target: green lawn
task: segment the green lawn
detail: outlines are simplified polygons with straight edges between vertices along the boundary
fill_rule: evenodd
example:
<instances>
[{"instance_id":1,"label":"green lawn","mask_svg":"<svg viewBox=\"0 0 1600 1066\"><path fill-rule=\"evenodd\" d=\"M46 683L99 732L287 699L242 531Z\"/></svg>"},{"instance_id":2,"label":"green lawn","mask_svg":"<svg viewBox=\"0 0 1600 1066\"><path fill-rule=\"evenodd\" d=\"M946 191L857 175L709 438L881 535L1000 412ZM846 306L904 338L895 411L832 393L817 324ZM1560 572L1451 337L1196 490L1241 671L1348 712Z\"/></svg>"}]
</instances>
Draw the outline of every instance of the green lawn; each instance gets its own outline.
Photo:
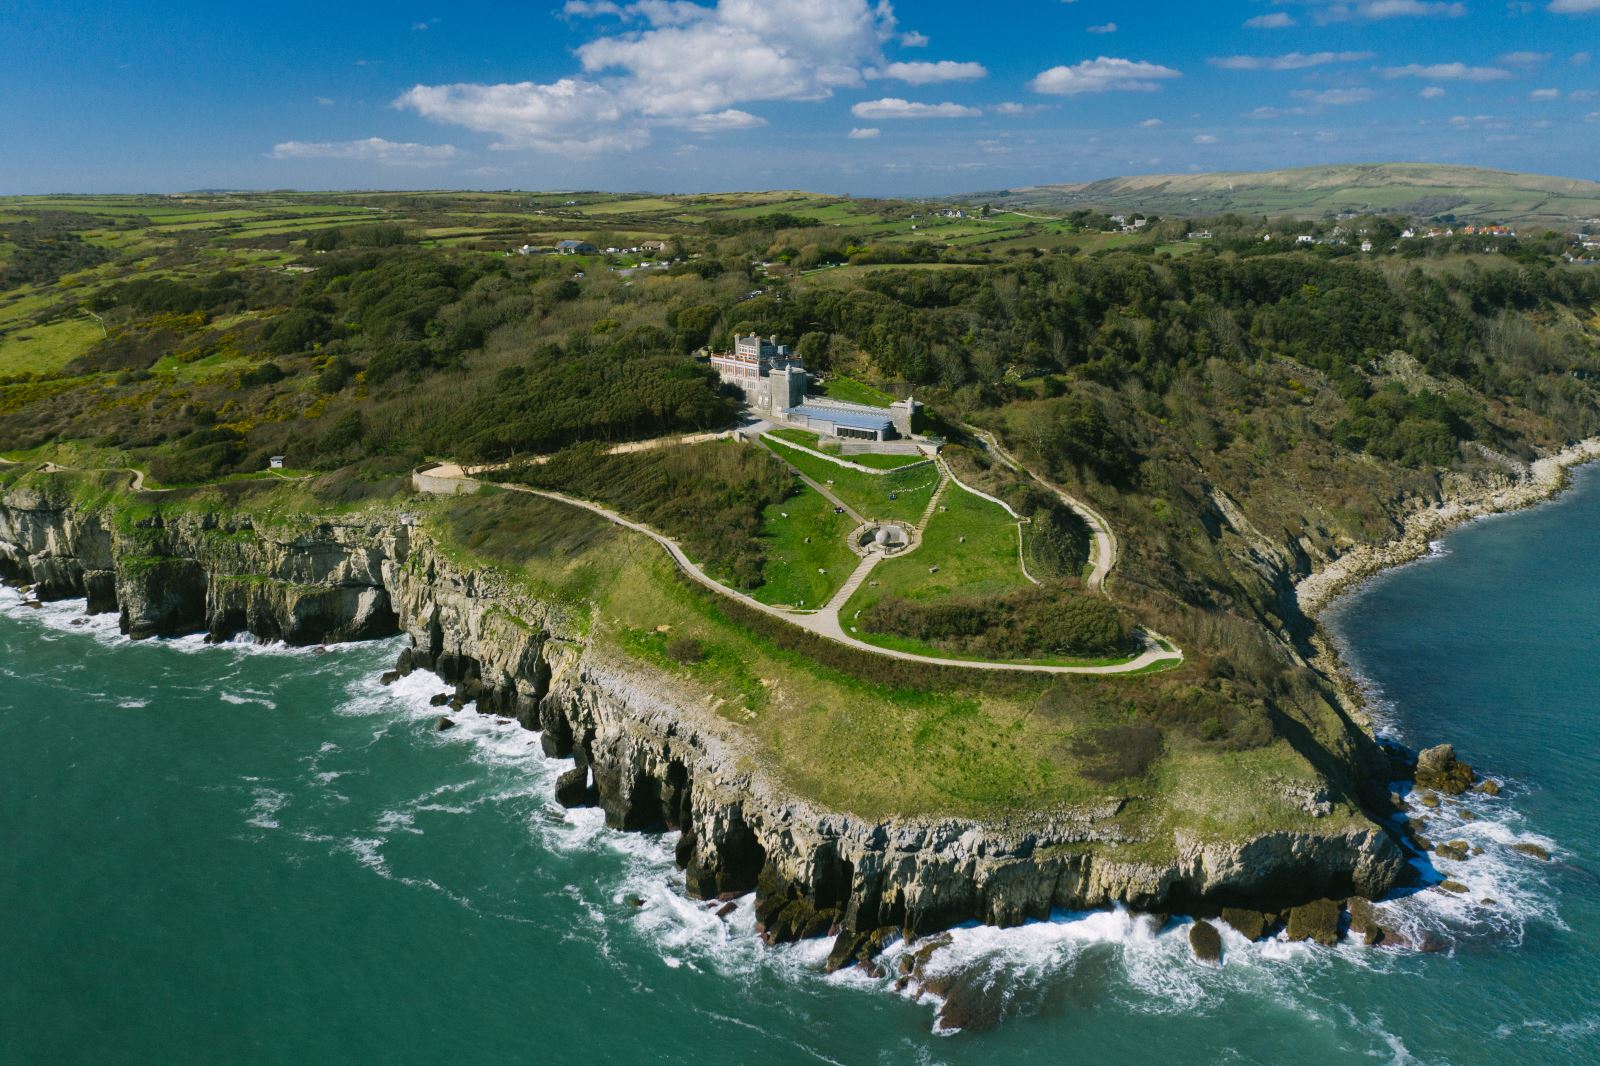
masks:
<instances>
[{"instance_id":1,"label":"green lawn","mask_svg":"<svg viewBox=\"0 0 1600 1066\"><path fill-rule=\"evenodd\" d=\"M818 391L826 397L843 402L857 403L870 406L887 407L894 403L894 398L879 390L848 377L834 376L818 387Z\"/></svg>"},{"instance_id":2,"label":"green lawn","mask_svg":"<svg viewBox=\"0 0 1600 1066\"><path fill-rule=\"evenodd\" d=\"M855 522L847 515L834 513L833 505L807 485L799 494L765 510L762 537L766 551L765 583L751 594L763 603L816 609L826 602L855 568L858 558L847 548L846 539Z\"/></svg>"},{"instance_id":3,"label":"green lawn","mask_svg":"<svg viewBox=\"0 0 1600 1066\"><path fill-rule=\"evenodd\" d=\"M1021 570L1015 521L998 506L951 483L946 490L923 535L921 546L905 556L884 561L872 572L871 579L850 601L842 613L845 624L883 597L892 594L908 600L927 602L954 597L964 598L1000 595L1030 586ZM936 565L938 573L929 572Z\"/></svg>"},{"instance_id":4,"label":"green lawn","mask_svg":"<svg viewBox=\"0 0 1600 1066\"><path fill-rule=\"evenodd\" d=\"M779 427L771 430L772 435L814 450L821 451L829 450L821 444L820 434L791 427ZM836 444L832 450L838 451Z\"/></svg>"},{"instance_id":5,"label":"green lawn","mask_svg":"<svg viewBox=\"0 0 1600 1066\"><path fill-rule=\"evenodd\" d=\"M891 470L928 462L927 457L920 455L913 455L863 453L842 455L844 460L874 469Z\"/></svg>"},{"instance_id":6,"label":"green lawn","mask_svg":"<svg viewBox=\"0 0 1600 1066\"><path fill-rule=\"evenodd\" d=\"M928 458L919 454L912 455L867 453L844 454L841 445L833 441L823 441L819 434L791 427L779 427L769 431L773 436L824 453L837 456L843 460L874 469L891 470L926 462Z\"/></svg>"},{"instance_id":7,"label":"green lawn","mask_svg":"<svg viewBox=\"0 0 1600 1066\"><path fill-rule=\"evenodd\" d=\"M878 474L849 469L764 437L762 443L796 469L829 488L838 497L865 517L872 519L890 519L914 523L920 518L931 498L939 477L936 467L930 465Z\"/></svg>"}]
</instances>

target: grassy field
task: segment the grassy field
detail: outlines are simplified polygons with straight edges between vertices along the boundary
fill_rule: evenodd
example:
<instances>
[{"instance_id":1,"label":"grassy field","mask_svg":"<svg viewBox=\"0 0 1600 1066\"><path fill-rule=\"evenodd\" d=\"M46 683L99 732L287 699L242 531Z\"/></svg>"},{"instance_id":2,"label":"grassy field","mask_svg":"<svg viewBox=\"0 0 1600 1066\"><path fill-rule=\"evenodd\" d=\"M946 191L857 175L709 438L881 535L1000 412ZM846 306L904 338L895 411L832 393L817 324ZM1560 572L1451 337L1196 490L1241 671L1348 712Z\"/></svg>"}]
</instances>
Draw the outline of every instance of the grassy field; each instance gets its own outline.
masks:
<instances>
[{"instance_id":1,"label":"grassy field","mask_svg":"<svg viewBox=\"0 0 1600 1066\"><path fill-rule=\"evenodd\" d=\"M823 605L846 579L859 561L846 545L846 537L855 523L846 515L834 513L834 506L812 488L804 487L798 495L766 509L762 538L766 549L765 583L751 594L763 603L814 609Z\"/></svg>"},{"instance_id":2,"label":"grassy field","mask_svg":"<svg viewBox=\"0 0 1600 1066\"><path fill-rule=\"evenodd\" d=\"M27 373L54 374L83 354L103 336L101 326L86 316L58 320L45 325L14 327L0 335L0 377Z\"/></svg>"},{"instance_id":3,"label":"grassy field","mask_svg":"<svg viewBox=\"0 0 1600 1066\"><path fill-rule=\"evenodd\" d=\"M887 393L845 376L840 375L829 378L817 387L817 391L827 398L839 401L887 408L894 402L894 398Z\"/></svg>"},{"instance_id":4,"label":"grassy field","mask_svg":"<svg viewBox=\"0 0 1600 1066\"><path fill-rule=\"evenodd\" d=\"M926 456L910 454L859 453L840 456L848 461L874 469L885 470L894 470L928 462Z\"/></svg>"},{"instance_id":5,"label":"grassy field","mask_svg":"<svg viewBox=\"0 0 1600 1066\"><path fill-rule=\"evenodd\" d=\"M888 471L927 462L926 457L918 454L857 453L845 454L840 443L822 440L819 434L792 427L779 427L768 431L774 436L826 454L837 456L843 460L874 469Z\"/></svg>"},{"instance_id":6,"label":"grassy field","mask_svg":"<svg viewBox=\"0 0 1600 1066\"><path fill-rule=\"evenodd\" d=\"M840 450L837 444L826 445L821 443L820 434L792 427L777 427L770 431L772 435L784 440L789 441L814 450L837 454Z\"/></svg>"},{"instance_id":7,"label":"grassy field","mask_svg":"<svg viewBox=\"0 0 1600 1066\"><path fill-rule=\"evenodd\" d=\"M1029 586L1020 566L1016 523L1002 508L951 483L947 488L925 530L920 548L902 557L885 560L872 572L872 579L855 594L841 613L846 625L879 600L890 595L914 601L929 602L956 597L982 597L999 595Z\"/></svg>"},{"instance_id":8,"label":"grassy field","mask_svg":"<svg viewBox=\"0 0 1600 1066\"><path fill-rule=\"evenodd\" d=\"M938 475L934 467L924 466L881 474L872 474L843 467L765 438L762 443L796 469L827 487L844 502L867 518L916 522L925 510L937 484Z\"/></svg>"},{"instance_id":9,"label":"grassy field","mask_svg":"<svg viewBox=\"0 0 1600 1066\"><path fill-rule=\"evenodd\" d=\"M919 683L879 681L823 665L729 616L712 595L682 581L659 548L643 538L560 514L535 499L508 493L499 498L427 503L429 529L445 521L473 542L452 544L450 553L464 563L487 562L507 572L532 592L573 602L592 595L594 653L632 671L685 708L707 708L752 742L752 756L786 788L813 801L870 819L897 815L983 817L1096 802L1112 791L1141 797L1115 817L1132 853L1148 859L1170 855L1174 831L1197 824L1224 838L1247 827L1312 826L1311 818L1285 797L1284 782L1318 781L1314 770L1284 741L1244 753L1204 750L1180 739L1143 779L1111 787L1084 777L1074 746L1081 736L1125 720L1130 701L1147 692L1147 682L1112 679L1047 679L921 671ZM692 637L704 652L697 661L683 663L666 654L669 639ZM1314 825L1321 829L1355 816L1342 808Z\"/></svg>"}]
</instances>

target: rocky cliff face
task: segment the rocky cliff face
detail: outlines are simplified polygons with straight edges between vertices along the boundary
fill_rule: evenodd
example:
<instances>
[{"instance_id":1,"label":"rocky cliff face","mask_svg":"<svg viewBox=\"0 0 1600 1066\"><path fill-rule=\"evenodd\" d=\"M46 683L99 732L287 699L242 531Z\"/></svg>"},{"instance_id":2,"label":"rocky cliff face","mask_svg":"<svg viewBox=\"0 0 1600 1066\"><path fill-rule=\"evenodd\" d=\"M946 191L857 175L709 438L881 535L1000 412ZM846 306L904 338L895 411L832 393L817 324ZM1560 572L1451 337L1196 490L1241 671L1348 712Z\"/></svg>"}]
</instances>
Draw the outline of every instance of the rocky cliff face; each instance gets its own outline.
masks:
<instances>
[{"instance_id":1,"label":"rocky cliff face","mask_svg":"<svg viewBox=\"0 0 1600 1066\"><path fill-rule=\"evenodd\" d=\"M514 717L541 734L546 753L577 762L561 787L564 802L599 804L611 826L622 830L679 829L678 855L691 894L703 898L758 889L758 913L771 940L839 932L842 962L887 927L923 933L971 919L1011 925L1059 908L1086 908L1120 901L1140 909L1212 912L1225 903L1276 907L1323 895L1378 895L1404 879L1406 867L1396 842L1375 827L1325 833L1269 833L1247 841L1179 840L1173 861L1142 863L1108 858L1118 840L1115 803L1002 825L955 820L871 821L815 806L783 791L765 772L737 729L634 664L608 660L559 611L530 598L493 571L462 569L436 548L427 535L399 517L327 520L286 531L241 517L185 516L130 524L16 487L0 499L0 573L33 584L40 598L88 597L90 611L119 610L123 631L133 638L200 632L221 640L240 632L297 643L363 639L404 631L412 640L397 669L431 668L486 711Z\"/></svg>"}]
</instances>

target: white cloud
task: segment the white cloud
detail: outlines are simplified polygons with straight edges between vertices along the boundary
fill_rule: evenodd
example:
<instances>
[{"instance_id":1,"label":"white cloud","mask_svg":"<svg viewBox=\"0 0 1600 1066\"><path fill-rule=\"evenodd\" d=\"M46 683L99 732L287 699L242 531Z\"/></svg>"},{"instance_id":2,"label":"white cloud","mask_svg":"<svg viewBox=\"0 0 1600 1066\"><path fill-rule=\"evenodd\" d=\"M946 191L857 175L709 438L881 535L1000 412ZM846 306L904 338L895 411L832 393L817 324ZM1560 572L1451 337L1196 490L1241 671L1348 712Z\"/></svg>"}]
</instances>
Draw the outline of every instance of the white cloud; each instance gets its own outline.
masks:
<instances>
[{"instance_id":1,"label":"white cloud","mask_svg":"<svg viewBox=\"0 0 1600 1066\"><path fill-rule=\"evenodd\" d=\"M1342 106L1370 101L1375 95L1373 90L1366 88L1335 88L1324 90L1296 90L1290 94L1295 98L1305 100L1320 106Z\"/></svg>"},{"instance_id":2,"label":"white cloud","mask_svg":"<svg viewBox=\"0 0 1600 1066\"><path fill-rule=\"evenodd\" d=\"M1592 58L1591 53L1587 51L1580 51L1573 54L1569 59L1569 63L1573 66L1582 66L1587 64Z\"/></svg>"},{"instance_id":3,"label":"white cloud","mask_svg":"<svg viewBox=\"0 0 1600 1066\"><path fill-rule=\"evenodd\" d=\"M1420 91L1419 96L1424 99L1437 99L1446 96L1446 90L1438 86L1429 86Z\"/></svg>"},{"instance_id":4,"label":"white cloud","mask_svg":"<svg viewBox=\"0 0 1600 1066\"><path fill-rule=\"evenodd\" d=\"M1150 129L1157 128L1163 125L1163 120L1156 118L1151 118L1142 121L1138 124L1140 128Z\"/></svg>"},{"instance_id":5,"label":"white cloud","mask_svg":"<svg viewBox=\"0 0 1600 1066\"><path fill-rule=\"evenodd\" d=\"M1193 143L1200 145L1210 145L1219 143L1219 138L1213 135L1205 134L1198 134L1193 139Z\"/></svg>"},{"instance_id":6,"label":"white cloud","mask_svg":"<svg viewBox=\"0 0 1600 1066\"><path fill-rule=\"evenodd\" d=\"M1532 101L1548 101L1560 99L1561 94L1560 90L1555 88L1542 88L1531 91L1527 97Z\"/></svg>"},{"instance_id":7,"label":"white cloud","mask_svg":"<svg viewBox=\"0 0 1600 1066\"><path fill-rule=\"evenodd\" d=\"M1374 53L1361 51L1331 52L1326 51L1314 53L1293 52L1277 56L1256 56L1238 55L1212 58L1208 61L1221 69L1254 71L1259 70L1280 71L1299 70L1332 63L1365 61L1372 58Z\"/></svg>"},{"instance_id":8,"label":"white cloud","mask_svg":"<svg viewBox=\"0 0 1600 1066\"><path fill-rule=\"evenodd\" d=\"M1459 129L1480 128L1495 130L1506 130L1511 128L1511 123L1497 116L1482 114L1470 116L1462 115L1453 116L1448 120L1451 125Z\"/></svg>"},{"instance_id":9,"label":"white cloud","mask_svg":"<svg viewBox=\"0 0 1600 1066\"><path fill-rule=\"evenodd\" d=\"M1574 101L1588 101L1600 98L1600 91L1587 89L1583 90L1574 90L1568 94L1568 99Z\"/></svg>"},{"instance_id":10,"label":"white cloud","mask_svg":"<svg viewBox=\"0 0 1600 1066\"><path fill-rule=\"evenodd\" d=\"M1071 66L1057 66L1042 72L1028 84L1034 92L1049 95L1074 95L1112 91L1153 91L1159 89L1159 81L1181 77L1181 73L1174 69L1153 63L1101 56L1092 60L1085 60Z\"/></svg>"},{"instance_id":11,"label":"white cloud","mask_svg":"<svg viewBox=\"0 0 1600 1066\"><path fill-rule=\"evenodd\" d=\"M1269 120L1289 116L1301 116L1314 114L1315 110L1308 107L1278 108L1279 107L1262 106L1254 109L1245 116L1253 120Z\"/></svg>"},{"instance_id":12,"label":"white cloud","mask_svg":"<svg viewBox=\"0 0 1600 1066\"><path fill-rule=\"evenodd\" d=\"M394 142L374 137L365 139L337 142L316 142L286 141L274 146L271 157L277 159L329 159L363 161L396 166L426 166L444 164L458 155L457 149L450 144L434 145Z\"/></svg>"},{"instance_id":13,"label":"white cloud","mask_svg":"<svg viewBox=\"0 0 1600 1066\"><path fill-rule=\"evenodd\" d=\"M910 48L916 48L925 47L930 43L930 39L925 35L916 31L910 31L905 33L900 37L899 42L903 47Z\"/></svg>"},{"instance_id":14,"label":"white cloud","mask_svg":"<svg viewBox=\"0 0 1600 1066\"><path fill-rule=\"evenodd\" d=\"M922 119L978 117L983 113L977 108L950 102L931 104L890 97L877 100L859 102L852 107L852 113L855 117L872 120L895 119Z\"/></svg>"},{"instance_id":15,"label":"white cloud","mask_svg":"<svg viewBox=\"0 0 1600 1066\"><path fill-rule=\"evenodd\" d=\"M892 28L892 14L868 6L867 0L794 0L779 6L752 0L721 0L714 9L688 5L703 14L692 21L657 25L644 32L602 37L578 47L577 54L587 74L621 71L617 92L646 116L712 112L748 100L823 100L836 88L861 85L861 66L879 58L886 31Z\"/></svg>"},{"instance_id":16,"label":"white cloud","mask_svg":"<svg viewBox=\"0 0 1600 1066\"><path fill-rule=\"evenodd\" d=\"M722 111L666 120L665 124L703 133L731 131L762 127L768 124L766 120L744 111L730 108Z\"/></svg>"},{"instance_id":17,"label":"white cloud","mask_svg":"<svg viewBox=\"0 0 1600 1066\"><path fill-rule=\"evenodd\" d=\"M332 106L335 104L334 99L323 96L317 96L312 98L317 105L325 107Z\"/></svg>"},{"instance_id":18,"label":"white cloud","mask_svg":"<svg viewBox=\"0 0 1600 1066\"><path fill-rule=\"evenodd\" d=\"M1272 29L1292 27L1297 23L1291 15L1281 12L1276 12L1250 18L1243 23L1244 27L1256 29Z\"/></svg>"},{"instance_id":19,"label":"white cloud","mask_svg":"<svg viewBox=\"0 0 1600 1066\"><path fill-rule=\"evenodd\" d=\"M1457 2L1425 2L1421 0L1372 0L1357 5L1357 12L1363 17L1373 19L1396 17L1460 17L1466 13L1465 4Z\"/></svg>"},{"instance_id":20,"label":"white cloud","mask_svg":"<svg viewBox=\"0 0 1600 1066\"><path fill-rule=\"evenodd\" d=\"M880 136L881 130L875 127L859 127L851 129L848 135L849 139L855 139L859 140L876 138Z\"/></svg>"},{"instance_id":21,"label":"white cloud","mask_svg":"<svg viewBox=\"0 0 1600 1066\"><path fill-rule=\"evenodd\" d=\"M1093 34L1111 34L1116 32L1118 28L1116 22L1112 21L1103 24L1090 26L1086 28L1086 32Z\"/></svg>"},{"instance_id":22,"label":"white cloud","mask_svg":"<svg viewBox=\"0 0 1600 1066\"><path fill-rule=\"evenodd\" d=\"M1458 2L1430 2L1426 0L1368 0L1359 4L1337 3L1325 7L1315 13L1315 20L1320 23L1347 21L1351 19L1363 19L1376 20L1399 17L1460 17L1467 13L1466 4Z\"/></svg>"},{"instance_id":23,"label":"white cloud","mask_svg":"<svg viewBox=\"0 0 1600 1066\"><path fill-rule=\"evenodd\" d=\"M1510 72L1501 68L1482 66L1470 66L1460 62L1430 65L1410 64L1404 66L1384 68L1382 72L1386 78L1416 77L1438 80L1461 80L1475 82L1484 82L1503 79L1511 77Z\"/></svg>"},{"instance_id":24,"label":"white cloud","mask_svg":"<svg viewBox=\"0 0 1600 1066\"><path fill-rule=\"evenodd\" d=\"M1551 57L1550 53L1530 51L1513 51L1501 55L1498 59L1500 63L1513 66L1538 66L1548 61Z\"/></svg>"},{"instance_id":25,"label":"white cloud","mask_svg":"<svg viewBox=\"0 0 1600 1066\"><path fill-rule=\"evenodd\" d=\"M933 62L893 62L882 68L866 72L867 77L902 81L914 85L922 85L956 81L979 80L989 75L987 70L981 63L944 60Z\"/></svg>"},{"instance_id":26,"label":"white cloud","mask_svg":"<svg viewBox=\"0 0 1600 1066\"><path fill-rule=\"evenodd\" d=\"M546 83L419 85L398 97L396 106L497 137L496 147L578 152L630 149L648 143L652 128L673 125L704 129L742 129L758 123L739 106L760 101L821 100L839 88L861 86L864 68L882 65L882 45L895 37L895 18L885 0L788 0L780 6L759 0L719 0L713 7L681 0L642 0L622 6L605 0L569 0L563 11L574 16L614 15L645 27L602 35L575 49L583 72Z\"/></svg>"},{"instance_id":27,"label":"white cloud","mask_svg":"<svg viewBox=\"0 0 1600 1066\"><path fill-rule=\"evenodd\" d=\"M395 106L410 109L428 118L499 136L495 148L535 148L548 151L589 152L636 149L649 141L648 131L613 90L583 79L566 78L550 84L528 82L496 85L462 84L414 87L395 100Z\"/></svg>"},{"instance_id":28,"label":"white cloud","mask_svg":"<svg viewBox=\"0 0 1600 1066\"><path fill-rule=\"evenodd\" d=\"M1551 0L1548 10L1555 13L1570 14L1584 14L1596 12L1600 12L1600 0Z\"/></svg>"}]
</instances>

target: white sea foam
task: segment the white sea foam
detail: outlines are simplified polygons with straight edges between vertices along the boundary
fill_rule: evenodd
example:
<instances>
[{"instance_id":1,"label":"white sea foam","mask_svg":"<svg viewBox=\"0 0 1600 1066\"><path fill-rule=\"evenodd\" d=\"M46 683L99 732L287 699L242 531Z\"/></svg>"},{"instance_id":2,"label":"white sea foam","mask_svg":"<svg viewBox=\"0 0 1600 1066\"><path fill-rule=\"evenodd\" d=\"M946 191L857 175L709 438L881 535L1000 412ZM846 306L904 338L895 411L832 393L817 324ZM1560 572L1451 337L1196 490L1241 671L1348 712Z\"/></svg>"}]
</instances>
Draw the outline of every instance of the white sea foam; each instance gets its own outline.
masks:
<instances>
[{"instance_id":1,"label":"white sea foam","mask_svg":"<svg viewBox=\"0 0 1600 1066\"><path fill-rule=\"evenodd\" d=\"M264 829L276 829L281 828L276 816L289 804L289 795L283 791L258 785L251 789L253 801L247 813L247 824Z\"/></svg>"},{"instance_id":2,"label":"white sea foam","mask_svg":"<svg viewBox=\"0 0 1600 1066\"><path fill-rule=\"evenodd\" d=\"M233 705L258 705L271 709L277 709L277 703L267 698L262 694L252 694L240 695L224 691L219 694L219 698L224 702Z\"/></svg>"},{"instance_id":3,"label":"white sea foam","mask_svg":"<svg viewBox=\"0 0 1600 1066\"><path fill-rule=\"evenodd\" d=\"M1535 845L1554 855L1560 850L1556 841L1531 831L1513 802L1520 789L1518 782L1497 778L1502 793L1494 797L1473 790L1459 797L1442 797L1439 808L1427 808L1406 782L1393 782L1394 790L1404 793L1405 811L1397 820L1420 819L1423 835L1433 844L1465 841L1470 855L1464 862L1433 854L1414 857L1414 863L1429 886L1448 880L1466 886L1467 892L1455 893L1433 887L1379 903L1383 921L1415 942L1425 934L1448 943L1464 939L1493 939L1520 946L1529 923L1540 922L1565 930L1548 877L1547 862L1513 850L1514 844ZM1403 744L1406 738L1394 703L1363 669L1358 656L1341 640L1346 668L1362 693L1378 736Z\"/></svg>"},{"instance_id":4,"label":"white sea foam","mask_svg":"<svg viewBox=\"0 0 1600 1066\"><path fill-rule=\"evenodd\" d=\"M1219 923L1225 951L1221 967L1197 964L1188 946L1189 919L1177 918L1158 932L1148 918L1123 910L1060 914L1010 930L974 925L953 930L929 953L925 942L890 946L878 978L855 967L824 978L820 972L831 945L825 938L769 950L756 934L753 896L744 896L722 917L723 904L688 900L673 860L674 835L612 832L599 809L564 810L551 799L555 777L574 764L544 756L536 734L505 718L432 706L429 698L452 688L436 676L420 670L385 687L371 676L352 684L338 713L382 720L376 737L405 722L426 742L466 747L474 763L515 771L514 785L491 794L466 796L467 785L446 786L385 812L371 832L345 845L372 869L399 881L382 860L382 846L391 834L416 833L418 812L465 813L485 803L521 802L529 831L543 849L564 854L606 854L617 860L616 873L602 885L570 885L565 889L588 918L570 935L606 958L616 936L637 936L651 944L664 966L744 976L769 968L796 980L823 980L844 986L890 991L905 953L927 951L919 972L927 979L962 975L966 984L992 989L1003 1013L1027 1013L1063 983L1081 976L1131 1011L1147 1014L1206 1010L1235 992L1272 1000L1304 1014L1321 1016L1307 1000L1311 978L1334 966L1386 971L1415 968L1419 956L1344 943L1332 950L1287 941L1283 934L1255 944ZM1378 904L1385 921L1415 939L1423 930L1450 941L1477 934L1518 940L1528 920L1558 921L1533 859L1508 850L1516 842L1552 843L1526 831L1506 800L1474 794L1463 802L1481 817L1470 821L1449 807L1429 834L1436 840L1466 839L1485 853L1458 865L1441 859L1430 876L1460 879L1471 891L1460 898L1432 889ZM909 982L902 995L933 1001L921 982ZM424 728L443 713L455 724L444 732ZM1376 1047L1390 1046L1382 1032L1369 1031ZM1491 908L1476 902L1485 896L1497 901ZM425 879L410 882L445 890ZM1323 1021L1346 1027L1330 1014ZM1404 1061L1404 1048L1390 1050Z\"/></svg>"},{"instance_id":5,"label":"white sea foam","mask_svg":"<svg viewBox=\"0 0 1600 1066\"><path fill-rule=\"evenodd\" d=\"M118 628L118 616L114 614L85 615L86 601L79 599L45 602L36 607L30 605L32 598L9 586L0 586L0 612L17 619L40 625L56 634L80 633L108 643L122 638Z\"/></svg>"}]
</instances>

